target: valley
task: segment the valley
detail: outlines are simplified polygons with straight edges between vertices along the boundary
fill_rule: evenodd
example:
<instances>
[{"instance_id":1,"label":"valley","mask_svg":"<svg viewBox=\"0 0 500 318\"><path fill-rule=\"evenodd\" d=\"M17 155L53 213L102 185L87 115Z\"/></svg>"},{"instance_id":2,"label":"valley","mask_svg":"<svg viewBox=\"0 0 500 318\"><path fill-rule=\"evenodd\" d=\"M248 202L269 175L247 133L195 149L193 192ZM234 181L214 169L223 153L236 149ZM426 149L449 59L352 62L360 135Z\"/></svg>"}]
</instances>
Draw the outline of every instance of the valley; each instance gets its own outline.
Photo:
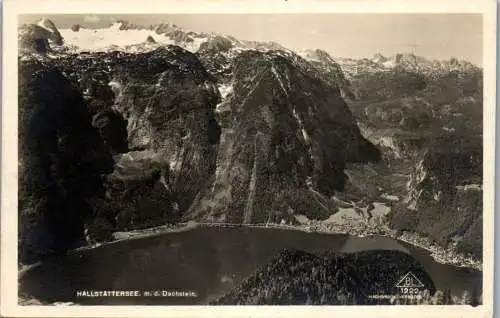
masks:
<instances>
[{"instance_id":1,"label":"valley","mask_svg":"<svg viewBox=\"0 0 500 318\"><path fill-rule=\"evenodd\" d=\"M81 26L59 30L51 20L43 19L36 24L19 26L19 262L24 265L77 253L101 255L101 251L122 244L132 245L174 235L207 239L208 232L222 240L226 230L253 249L266 249L264 242L252 244L263 232L276 233L276 238L323 235L317 242L328 242L324 234L362 241L360 251L370 250L371 239L377 249L385 250L385 240L419 250L439 265L482 271L482 69L468 62L459 60L433 61L408 53L361 59L336 58L321 49L290 50L278 43L249 41L222 34L190 31L169 23L143 27L119 20L107 28L89 29ZM244 273L248 275L282 247L278 243ZM303 256L308 264L317 262L313 256Z\"/></svg>"}]
</instances>

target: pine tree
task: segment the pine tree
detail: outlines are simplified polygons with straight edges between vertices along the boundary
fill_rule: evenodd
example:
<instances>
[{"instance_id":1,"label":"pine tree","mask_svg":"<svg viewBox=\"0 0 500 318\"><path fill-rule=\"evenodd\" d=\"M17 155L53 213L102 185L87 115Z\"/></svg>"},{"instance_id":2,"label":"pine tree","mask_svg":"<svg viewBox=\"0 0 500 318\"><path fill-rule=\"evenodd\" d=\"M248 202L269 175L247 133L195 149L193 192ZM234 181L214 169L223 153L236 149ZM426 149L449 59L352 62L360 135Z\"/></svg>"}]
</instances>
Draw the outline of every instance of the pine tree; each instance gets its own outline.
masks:
<instances>
[{"instance_id":1,"label":"pine tree","mask_svg":"<svg viewBox=\"0 0 500 318\"><path fill-rule=\"evenodd\" d=\"M444 305L444 295L443 291L439 290L437 290L434 295L433 298L432 303L436 305Z\"/></svg>"},{"instance_id":2,"label":"pine tree","mask_svg":"<svg viewBox=\"0 0 500 318\"><path fill-rule=\"evenodd\" d=\"M468 305L470 305L472 301L471 295L470 294L468 290L465 290L462 295L461 304Z\"/></svg>"},{"instance_id":3,"label":"pine tree","mask_svg":"<svg viewBox=\"0 0 500 318\"><path fill-rule=\"evenodd\" d=\"M453 304L452 296L451 291L452 290L447 289L444 293L444 303L445 305L449 305Z\"/></svg>"},{"instance_id":4,"label":"pine tree","mask_svg":"<svg viewBox=\"0 0 500 318\"><path fill-rule=\"evenodd\" d=\"M479 304L479 300L478 293L476 288L475 287L472 291L471 297L471 301L470 305L474 307L478 306Z\"/></svg>"}]
</instances>

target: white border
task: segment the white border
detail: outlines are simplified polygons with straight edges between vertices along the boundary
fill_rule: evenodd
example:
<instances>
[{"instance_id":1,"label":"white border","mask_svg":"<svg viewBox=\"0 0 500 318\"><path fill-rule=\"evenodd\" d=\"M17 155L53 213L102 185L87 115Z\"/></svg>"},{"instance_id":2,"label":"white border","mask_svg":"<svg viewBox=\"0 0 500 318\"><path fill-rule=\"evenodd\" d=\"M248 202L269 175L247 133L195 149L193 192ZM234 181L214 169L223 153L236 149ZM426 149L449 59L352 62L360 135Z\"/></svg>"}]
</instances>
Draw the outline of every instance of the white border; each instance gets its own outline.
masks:
<instances>
[{"instance_id":1,"label":"white border","mask_svg":"<svg viewBox=\"0 0 500 318\"><path fill-rule=\"evenodd\" d=\"M302 317L306 316L329 317L340 314L344 317L411 317L483 317L492 316L493 301L494 183L495 134L496 68L496 2L492 0L457 0L451 1L439 0L358 0L348 1L308 0L254 0L250 1L204 0L142 0L131 1L121 0L70 0L66 1L58 0L5 0L3 4L3 98L2 111L1 230L1 258L0 303L2 316L29 317L87 317L91 316L124 317L138 316L153 317L208 317L291 316ZM483 13L484 121L484 158L483 177L484 181L483 246L483 305L475 308L467 306L261 306L235 306L219 307L197 306L69 306L17 306L17 299L17 100L17 14L51 14L64 13L105 14L218 13L319 13L323 12L338 13Z\"/></svg>"}]
</instances>

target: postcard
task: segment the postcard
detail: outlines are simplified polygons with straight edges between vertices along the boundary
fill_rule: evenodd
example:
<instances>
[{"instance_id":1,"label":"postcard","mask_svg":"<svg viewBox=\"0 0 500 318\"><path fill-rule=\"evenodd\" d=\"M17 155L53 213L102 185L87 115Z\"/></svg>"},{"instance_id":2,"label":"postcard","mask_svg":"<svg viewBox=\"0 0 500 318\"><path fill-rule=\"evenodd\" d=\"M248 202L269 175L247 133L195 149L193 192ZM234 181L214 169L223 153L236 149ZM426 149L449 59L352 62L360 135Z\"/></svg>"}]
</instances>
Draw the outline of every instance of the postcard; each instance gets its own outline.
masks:
<instances>
[{"instance_id":1,"label":"postcard","mask_svg":"<svg viewBox=\"0 0 500 318\"><path fill-rule=\"evenodd\" d=\"M1 314L19 317L136 317L334 316L399 317L403 314L422 317L490 317L493 309L493 262L496 5L494 1L264 1L19 1L4 1L4 43L2 129L2 211Z\"/></svg>"}]
</instances>

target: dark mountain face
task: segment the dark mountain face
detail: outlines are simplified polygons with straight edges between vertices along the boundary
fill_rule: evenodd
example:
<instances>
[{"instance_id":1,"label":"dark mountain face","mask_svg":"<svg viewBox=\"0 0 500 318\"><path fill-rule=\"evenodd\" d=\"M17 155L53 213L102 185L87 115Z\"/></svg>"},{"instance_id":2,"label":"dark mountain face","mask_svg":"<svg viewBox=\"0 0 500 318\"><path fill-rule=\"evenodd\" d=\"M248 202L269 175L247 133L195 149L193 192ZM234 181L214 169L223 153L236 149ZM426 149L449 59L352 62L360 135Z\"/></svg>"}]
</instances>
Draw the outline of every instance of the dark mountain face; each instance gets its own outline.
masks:
<instances>
[{"instance_id":1,"label":"dark mountain face","mask_svg":"<svg viewBox=\"0 0 500 318\"><path fill-rule=\"evenodd\" d=\"M365 162L378 160L381 156L378 150L362 137L351 113L338 92L312 73L299 67L279 51L268 52L246 51L237 56L233 63L232 72L233 93L218 108L219 121L223 129L219 147L217 169L213 180L197 204L191 208L190 216L240 223L262 222L273 218L276 213L268 209L276 204L277 194L291 190L315 190L330 197L336 190L342 190L346 178L343 171L346 162Z\"/></svg>"},{"instance_id":2,"label":"dark mountain face","mask_svg":"<svg viewBox=\"0 0 500 318\"><path fill-rule=\"evenodd\" d=\"M346 78L339 64L326 52L322 50L317 49L309 53L312 58L309 62L323 75L323 79L328 83L333 86L337 86L339 88L343 98L352 100L356 98L351 89L351 83Z\"/></svg>"},{"instance_id":3,"label":"dark mountain face","mask_svg":"<svg viewBox=\"0 0 500 318\"><path fill-rule=\"evenodd\" d=\"M49 31L37 25L32 24L30 25L23 26L20 32L19 43L19 47L26 50L43 54L47 53L50 49L49 39L51 35Z\"/></svg>"},{"instance_id":4,"label":"dark mountain face","mask_svg":"<svg viewBox=\"0 0 500 318\"><path fill-rule=\"evenodd\" d=\"M19 221L20 259L25 262L35 258L42 254L58 253L75 246L83 236L84 228L84 220L93 214L92 200L104 195L100 174L111 172L113 163L111 156L98 134L90 124L90 116L80 92L56 69L35 61L20 61L19 66L19 203Z\"/></svg>"}]
</instances>

